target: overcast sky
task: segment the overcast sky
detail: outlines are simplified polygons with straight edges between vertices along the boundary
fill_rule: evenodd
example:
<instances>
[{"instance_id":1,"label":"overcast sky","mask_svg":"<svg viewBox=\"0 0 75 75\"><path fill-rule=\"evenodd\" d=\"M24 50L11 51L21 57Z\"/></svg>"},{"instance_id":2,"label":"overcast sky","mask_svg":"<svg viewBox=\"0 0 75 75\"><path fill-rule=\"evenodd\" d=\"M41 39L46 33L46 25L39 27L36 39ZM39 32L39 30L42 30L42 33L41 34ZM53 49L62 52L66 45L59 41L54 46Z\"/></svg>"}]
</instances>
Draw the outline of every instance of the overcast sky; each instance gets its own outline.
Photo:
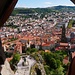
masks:
<instances>
[{"instance_id":1,"label":"overcast sky","mask_svg":"<svg viewBox=\"0 0 75 75\"><path fill-rule=\"evenodd\" d=\"M44 7L42 8L47 7L48 7L60 5L73 6L75 5L69 0L18 0L18 2L16 6L17 7L22 7L31 8Z\"/></svg>"}]
</instances>

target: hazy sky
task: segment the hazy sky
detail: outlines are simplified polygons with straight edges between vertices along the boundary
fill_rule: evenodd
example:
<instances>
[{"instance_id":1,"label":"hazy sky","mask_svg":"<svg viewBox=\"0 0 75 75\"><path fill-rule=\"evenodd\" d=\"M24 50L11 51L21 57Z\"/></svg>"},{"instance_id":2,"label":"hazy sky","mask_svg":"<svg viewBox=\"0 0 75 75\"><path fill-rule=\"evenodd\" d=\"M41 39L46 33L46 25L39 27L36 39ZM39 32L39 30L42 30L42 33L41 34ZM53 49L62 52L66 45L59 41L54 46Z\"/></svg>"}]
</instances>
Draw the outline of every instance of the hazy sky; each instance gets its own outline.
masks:
<instances>
[{"instance_id":1,"label":"hazy sky","mask_svg":"<svg viewBox=\"0 0 75 75\"><path fill-rule=\"evenodd\" d=\"M60 5L73 6L75 5L69 0L18 0L18 2L16 6L17 7L26 7L30 8L43 7L48 7Z\"/></svg>"}]
</instances>

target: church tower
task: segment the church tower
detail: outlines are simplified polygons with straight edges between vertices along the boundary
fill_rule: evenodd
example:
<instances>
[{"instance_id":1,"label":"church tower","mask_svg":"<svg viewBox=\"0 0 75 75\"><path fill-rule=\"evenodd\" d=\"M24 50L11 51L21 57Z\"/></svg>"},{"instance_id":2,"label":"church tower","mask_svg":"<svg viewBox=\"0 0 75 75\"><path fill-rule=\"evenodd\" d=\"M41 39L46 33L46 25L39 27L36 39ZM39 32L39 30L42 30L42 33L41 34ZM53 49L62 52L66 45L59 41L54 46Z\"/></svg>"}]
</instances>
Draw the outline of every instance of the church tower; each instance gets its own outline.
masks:
<instances>
[{"instance_id":1,"label":"church tower","mask_svg":"<svg viewBox=\"0 0 75 75\"><path fill-rule=\"evenodd\" d=\"M63 24L62 29L61 40L62 43L66 43L67 41L65 33L66 33L65 24Z\"/></svg>"}]
</instances>

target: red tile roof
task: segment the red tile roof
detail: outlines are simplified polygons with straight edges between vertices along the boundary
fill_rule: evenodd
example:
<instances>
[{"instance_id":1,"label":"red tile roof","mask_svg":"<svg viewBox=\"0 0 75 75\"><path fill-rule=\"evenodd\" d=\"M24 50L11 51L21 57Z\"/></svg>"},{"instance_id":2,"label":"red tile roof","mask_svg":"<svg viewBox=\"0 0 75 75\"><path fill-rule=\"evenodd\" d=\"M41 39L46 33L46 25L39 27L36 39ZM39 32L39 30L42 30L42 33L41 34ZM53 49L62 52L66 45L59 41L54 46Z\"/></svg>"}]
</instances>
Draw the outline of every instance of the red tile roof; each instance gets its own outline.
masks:
<instances>
[{"instance_id":1,"label":"red tile roof","mask_svg":"<svg viewBox=\"0 0 75 75\"><path fill-rule=\"evenodd\" d=\"M68 57L65 57L63 60L63 64L68 64L69 62Z\"/></svg>"},{"instance_id":2,"label":"red tile roof","mask_svg":"<svg viewBox=\"0 0 75 75\"><path fill-rule=\"evenodd\" d=\"M50 44L45 44L47 43L43 44L41 45L43 46L50 46Z\"/></svg>"},{"instance_id":3,"label":"red tile roof","mask_svg":"<svg viewBox=\"0 0 75 75\"><path fill-rule=\"evenodd\" d=\"M66 47L70 45L67 43L60 43L61 48L62 47Z\"/></svg>"},{"instance_id":4,"label":"red tile roof","mask_svg":"<svg viewBox=\"0 0 75 75\"><path fill-rule=\"evenodd\" d=\"M9 63L13 58L14 57L12 57L10 58L6 58Z\"/></svg>"},{"instance_id":5,"label":"red tile roof","mask_svg":"<svg viewBox=\"0 0 75 75\"><path fill-rule=\"evenodd\" d=\"M72 58L74 58L75 56L75 52L72 52Z\"/></svg>"}]
</instances>

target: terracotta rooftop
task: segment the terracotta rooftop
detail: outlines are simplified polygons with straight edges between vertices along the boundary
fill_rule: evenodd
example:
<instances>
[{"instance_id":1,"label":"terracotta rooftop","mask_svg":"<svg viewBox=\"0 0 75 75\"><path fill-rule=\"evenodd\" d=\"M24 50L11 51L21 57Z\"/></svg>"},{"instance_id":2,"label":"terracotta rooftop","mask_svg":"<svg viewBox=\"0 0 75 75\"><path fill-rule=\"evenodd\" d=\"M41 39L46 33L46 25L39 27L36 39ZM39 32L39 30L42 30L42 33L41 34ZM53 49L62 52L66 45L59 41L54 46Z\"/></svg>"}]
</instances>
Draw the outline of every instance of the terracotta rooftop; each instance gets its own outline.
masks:
<instances>
[{"instance_id":1,"label":"terracotta rooftop","mask_svg":"<svg viewBox=\"0 0 75 75\"><path fill-rule=\"evenodd\" d=\"M45 52L49 52L50 54L50 50L45 50Z\"/></svg>"},{"instance_id":2,"label":"terracotta rooftop","mask_svg":"<svg viewBox=\"0 0 75 75\"><path fill-rule=\"evenodd\" d=\"M70 45L67 43L60 43L60 46L66 47Z\"/></svg>"},{"instance_id":3,"label":"terracotta rooftop","mask_svg":"<svg viewBox=\"0 0 75 75\"><path fill-rule=\"evenodd\" d=\"M71 49L74 49L75 48L75 44L73 44L72 46L71 44Z\"/></svg>"},{"instance_id":4,"label":"terracotta rooftop","mask_svg":"<svg viewBox=\"0 0 75 75\"><path fill-rule=\"evenodd\" d=\"M75 52L72 52L72 58L74 58L75 56Z\"/></svg>"},{"instance_id":5,"label":"terracotta rooftop","mask_svg":"<svg viewBox=\"0 0 75 75\"><path fill-rule=\"evenodd\" d=\"M50 44L45 44L47 43L43 44L41 45L43 46L50 46Z\"/></svg>"},{"instance_id":6,"label":"terracotta rooftop","mask_svg":"<svg viewBox=\"0 0 75 75\"><path fill-rule=\"evenodd\" d=\"M63 60L63 64L68 64L69 62L68 57L65 57Z\"/></svg>"},{"instance_id":7,"label":"terracotta rooftop","mask_svg":"<svg viewBox=\"0 0 75 75\"><path fill-rule=\"evenodd\" d=\"M55 49L56 51L61 49L59 48L61 47L56 47Z\"/></svg>"},{"instance_id":8,"label":"terracotta rooftop","mask_svg":"<svg viewBox=\"0 0 75 75\"><path fill-rule=\"evenodd\" d=\"M54 41L50 41L50 42L43 43L42 46L51 46L49 45L54 44Z\"/></svg>"},{"instance_id":9,"label":"terracotta rooftop","mask_svg":"<svg viewBox=\"0 0 75 75\"><path fill-rule=\"evenodd\" d=\"M14 57L12 57L10 58L6 58L9 63L13 58Z\"/></svg>"}]
</instances>

